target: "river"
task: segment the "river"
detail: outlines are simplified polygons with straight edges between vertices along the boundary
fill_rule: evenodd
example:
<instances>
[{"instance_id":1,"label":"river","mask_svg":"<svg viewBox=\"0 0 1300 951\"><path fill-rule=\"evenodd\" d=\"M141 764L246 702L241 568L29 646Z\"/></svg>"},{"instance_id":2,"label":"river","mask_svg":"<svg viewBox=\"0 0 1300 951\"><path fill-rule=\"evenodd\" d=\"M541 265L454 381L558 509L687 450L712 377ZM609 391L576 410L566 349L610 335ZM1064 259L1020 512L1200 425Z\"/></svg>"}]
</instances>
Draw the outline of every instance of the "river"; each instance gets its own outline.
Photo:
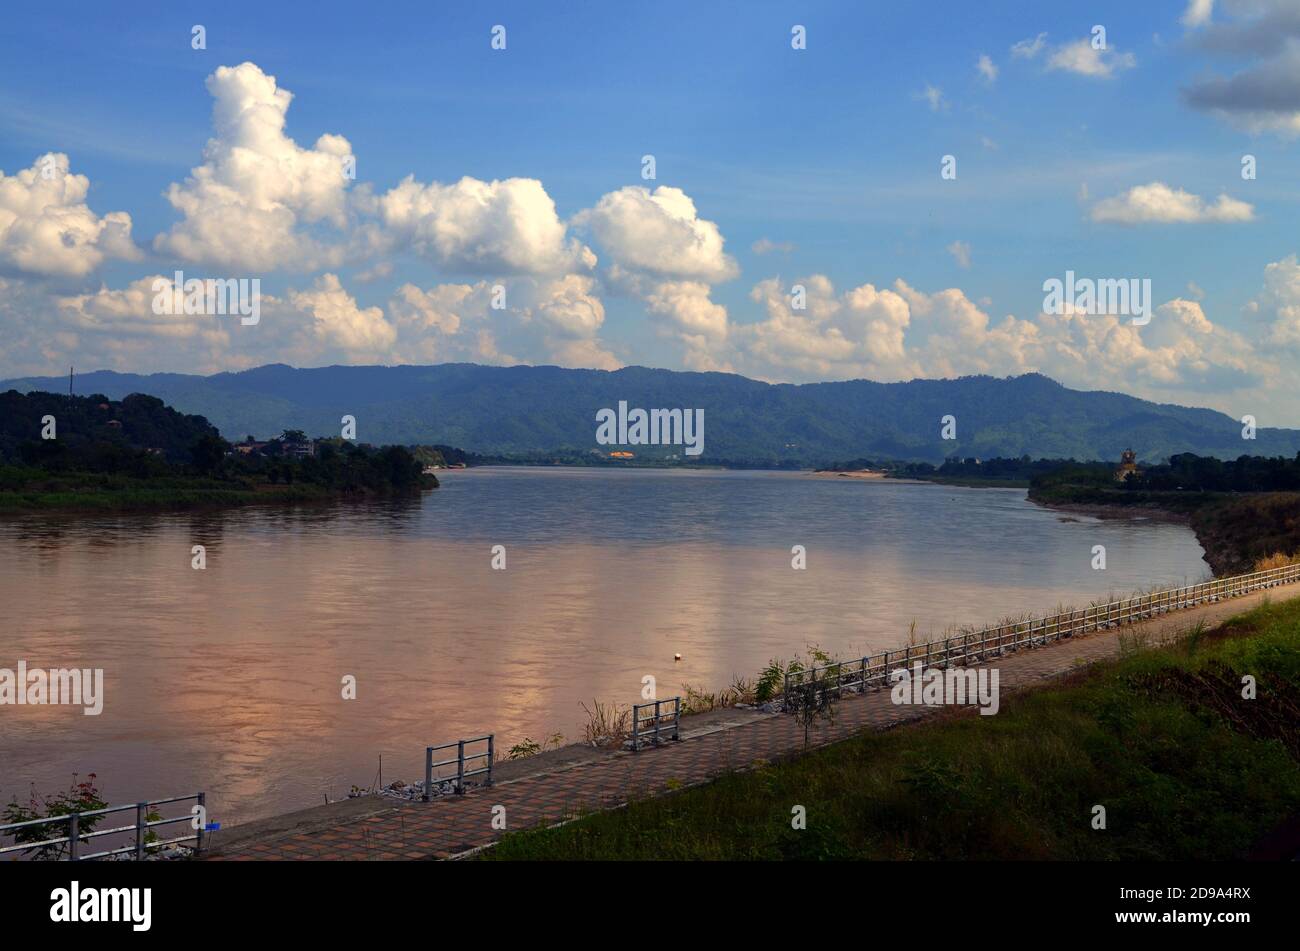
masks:
<instances>
[{"instance_id":1,"label":"river","mask_svg":"<svg viewBox=\"0 0 1300 951\"><path fill-rule=\"evenodd\" d=\"M112 804L206 790L211 818L227 825L322 802L374 781L382 753L384 781L419 779L424 746L493 731L502 749L526 736L581 739L582 701L638 702L643 675L656 676L662 698L688 682L716 690L812 643L845 658L906 642L911 625L925 638L957 625L1086 602L1109 592L1201 580L1208 574L1199 544L1184 525L1071 518L1031 505L1022 489L971 489L770 472L482 468L444 473L440 489L403 501L151 515L19 515L0 518L0 666L103 668L104 711L97 717L67 706L0 706L0 801L53 791L92 771ZM1096 544L1106 546L1106 570L1092 568ZM206 548L206 568L191 568L195 544ZM806 569L792 569L793 546L804 546ZM493 569L493 546L504 546L505 570ZM356 699L343 699L343 679L355 677Z\"/></svg>"}]
</instances>

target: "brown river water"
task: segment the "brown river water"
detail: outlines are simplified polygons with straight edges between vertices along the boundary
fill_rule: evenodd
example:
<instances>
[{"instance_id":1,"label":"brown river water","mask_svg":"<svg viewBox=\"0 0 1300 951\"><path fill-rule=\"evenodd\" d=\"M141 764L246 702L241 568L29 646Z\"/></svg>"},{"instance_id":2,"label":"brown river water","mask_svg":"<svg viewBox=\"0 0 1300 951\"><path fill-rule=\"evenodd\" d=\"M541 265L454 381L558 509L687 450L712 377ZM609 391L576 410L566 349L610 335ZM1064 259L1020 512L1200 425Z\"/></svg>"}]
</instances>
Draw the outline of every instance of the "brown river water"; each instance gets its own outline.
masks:
<instances>
[{"instance_id":1,"label":"brown river water","mask_svg":"<svg viewBox=\"0 0 1300 951\"><path fill-rule=\"evenodd\" d=\"M420 779L424 746L493 731L502 750L526 736L581 739L582 701L639 702L642 676L654 675L664 698L686 681L716 690L812 643L844 658L905 643L913 621L922 636L1019 612L1044 611L1146 586L1201 581L1207 574L1196 539L1184 526L1146 521L1069 520L1027 502L1024 491L867 482L799 473L487 468L445 473L441 489L405 501L155 515L25 515L0 517L0 668L103 668L105 705L97 717L70 706L0 706L0 802L67 787L74 774L96 773L105 798L116 804L206 790L210 817L227 825L322 802L374 781L382 754L384 781ZM1092 569L1092 547L1106 545L1107 570ZM206 569L191 568L191 546L206 546ZM790 567L794 545L806 548L806 570ZM506 570L491 567L494 545L505 546ZM355 676L357 699L343 700L341 681Z\"/></svg>"}]
</instances>

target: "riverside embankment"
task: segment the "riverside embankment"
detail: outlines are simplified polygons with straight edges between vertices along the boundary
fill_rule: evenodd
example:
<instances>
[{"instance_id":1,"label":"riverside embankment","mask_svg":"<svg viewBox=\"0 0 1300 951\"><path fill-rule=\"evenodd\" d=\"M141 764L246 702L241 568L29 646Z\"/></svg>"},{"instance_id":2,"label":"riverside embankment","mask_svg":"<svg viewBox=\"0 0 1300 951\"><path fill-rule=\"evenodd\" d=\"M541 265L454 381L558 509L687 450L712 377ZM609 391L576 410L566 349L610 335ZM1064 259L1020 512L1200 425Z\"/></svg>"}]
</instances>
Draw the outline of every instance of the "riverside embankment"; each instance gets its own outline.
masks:
<instances>
[{"instance_id":1,"label":"riverside embankment","mask_svg":"<svg viewBox=\"0 0 1300 951\"><path fill-rule=\"evenodd\" d=\"M618 750L571 751L519 762L517 775L503 776L496 786L429 802L353 801L224 831L213 843L212 857L230 859L355 859L448 858L495 843L505 832L565 822L582 813L605 810L680 790L804 752L805 736L795 717L751 711L721 711L710 719L683 723L683 741L634 754ZM1002 691L1010 696L1047 684L1092 664L1112 660L1135 645L1156 644L1221 624L1231 617L1281 597L1295 605L1296 585L1287 585L1164 614L1123 627L1103 628L1090 635L1055 641L997 659ZM811 746L820 747L870 731L883 730L928 717L957 715L952 709L895 705L888 690L875 690L846 697L836 705L834 719L814 726ZM1027 790L1035 786L1035 769L1027 762L1001 765L1016 770ZM1256 820L1263 821L1291 801L1283 797L1282 804L1262 806ZM1089 700L1082 715L1105 721L1104 709ZM978 718L972 729L998 729L995 718ZM505 829L493 819L504 815Z\"/></svg>"}]
</instances>

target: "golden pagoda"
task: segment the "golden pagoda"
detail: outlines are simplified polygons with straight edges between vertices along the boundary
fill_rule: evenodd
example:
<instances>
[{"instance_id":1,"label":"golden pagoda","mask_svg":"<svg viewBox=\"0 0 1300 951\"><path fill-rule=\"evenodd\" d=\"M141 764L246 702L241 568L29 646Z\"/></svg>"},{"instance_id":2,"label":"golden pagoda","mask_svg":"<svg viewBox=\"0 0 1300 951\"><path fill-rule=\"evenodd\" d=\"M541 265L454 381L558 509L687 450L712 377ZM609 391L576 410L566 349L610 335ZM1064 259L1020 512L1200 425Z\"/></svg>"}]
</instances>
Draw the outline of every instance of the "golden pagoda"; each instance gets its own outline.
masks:
<instances>
[{"instance_id":1,"label":"golden pagoda","mask_svg":"<svg viewBox=\"0 0 1300 951\"><path fill-rule=\"evenodd\" d=\"M1115 472L1115 481L1122 482L1132 475L1138 472L1136 460L1136 453L1131 449L1127 449L1122 452L1120 465Z\"/></svg>"}]
</instances>

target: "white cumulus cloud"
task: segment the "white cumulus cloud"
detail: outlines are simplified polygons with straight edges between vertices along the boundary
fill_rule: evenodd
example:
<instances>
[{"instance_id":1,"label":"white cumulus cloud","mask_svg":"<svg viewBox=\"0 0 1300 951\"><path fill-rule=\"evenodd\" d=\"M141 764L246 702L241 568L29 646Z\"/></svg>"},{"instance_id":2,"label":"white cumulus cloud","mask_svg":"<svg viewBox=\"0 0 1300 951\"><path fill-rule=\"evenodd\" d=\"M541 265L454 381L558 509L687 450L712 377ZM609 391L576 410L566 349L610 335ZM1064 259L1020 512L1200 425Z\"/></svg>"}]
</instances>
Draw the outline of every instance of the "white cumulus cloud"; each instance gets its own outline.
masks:
<instances>
[{"instance_id":1,"label":"white cumulus cloud","mask_svg":"<svg viewBox=\"0 0 1300 951\"><path fill-rule=\"evenodd\" d=\"M1208 203L1199 196L1158 181L1134 187L1123 193L1097 202L1090 211L1091 220L1098 222L1126 224L1163 223L1218 223L1251 221L1254 216L1254 206L1224 194L1219 195L1213 203Z\"/></svg>"},{"instance_id":2,"label":"white cumulus cloud","mask_svg":"<svg viewBox=\"0 0 1300 951\"><path fill-rule=\"evenodd\" d=\"M309 319L306 324L307 332L329 347L341 350L358 363L382 357L389 352L396 340L396 331L380 307L359 307L354 297L343 288L337 274L325 273L306 290L289 292L288 300L292 307Z\"/></svg>"},{"instance_id":3,"label":"white cumulus cloud","mask_svg":"<svg viewBox=\"0 0 1300 951\"><path fill-rule=\"evenodd\" d=\"M794 309L790 286L774 278L756 284L750 297L762 306L766 316L755 323L732 322L728 337L710 350L709 359L762 379L790 382L858 378L888 381L980 374L1009 375L1039 371L1074 387L1121 388L1154 398L1202 405L1238 397L1250 387L1273 387L1279 377L1278 365L1255 349L1248 338L1211 322L1196 301L1176 299L1157 306L1149 325L1138 327L1125 317L1075 314L991 317L986 302L976 303L957 287L928 293L897 279L888 289L866 283L841 294L823 274L797 280L806 290L806 309Z\"/></svg>"},{"instance_id":4,"label":"white cumulus cloud","mask_svg":"<svg viewBox=\"0 0 1300 951\"><path fill-rule=\"evenodd\" d=\"M589 228L599 246L618 268L672 280L695 280L713 283L734 278L739 272L736 262L724 251L724 238L715 222L700 218L693 200L680 189L662 185L653 191L641 186L627 186L601 197L595 206L576 215L574 224Z\"/></svg>"},{"instance_id":5,"label":"white cumulus cloud","mask_svg":"<svg viewBox=\"0 0 1300 951\"><path fill-rule=\"evenodd\" d=\"M110 212L100 218L85 203L90 184L87 176L71 174L68 156L62 153L48 153L37 158L31 167L8 176L0 169L0 264L19 272L40 276L82 277L97 269L106 258L139 259L140 253L131 240L132 218L125 212Z\"/></svg>"},{"instance_id":6,"label":"white cumulus cloud","mask_svg":"<svg viewBox=\"0 0 1300 951\"><path fill-rule=\"evenodd\" d=\"M1105 50L1094 47L1091 40L1085 38L1062 45L1053 52L1047 62L1047 69L1064 71L1092 78L1111 78L1119 72L1136 66L1136 57L1131 53L1121 53L1108 46Z\"/></svg>"},{"instance_id":7,"label":"white cumulus cloud","mask_svg":"<svg viewBox=\"0 0 1300 951\"><path fill-rule=\"evenodd\" d=\"M399 333L395 351L403 362L424 363L464 360L497 364L554 363L565 366L615 369L623 364L598 337L606 315L593 277L575 274L552 279L522 278L501 286L482 281L472 284L442 284L426 289L408 283L399 288L388 304ZM504 306L493 308L494 299Z\"/></svg>"},{"instance_id":8,"label":"white cumulus cloud","mask_svg":"<svg viewBox=\"0 0 1300 951\"><path fill-rule=\"evenodd\" d=\"M1265 340L1276 346L1300 349L1300 265L1294 254L1265 266L1264 290L1248 307L1249 312L1265 320Z\"/></svg>"},{"instance_id":9,"label":"white cumulus cloud","mask_svg":"<svg viewBox=\"0 0 1300 951\"><path fill-rule=\"evenodd\" d=\"M205 147L204 160L183 184L172 183L165 195L183 219L154 240L155 249L190 262L201 262L259 272L281 268L308 270L342 263L343 247L313 233L313 226L329 225L339 230L346 225L348 206L345 161L353 157L350 144L341 135L320 135L312 149L302 148L283 132L292 94L250 61L239 65L219 67L205 82L213 101L214 134Z\"/></svg>"},{"instance_id":10,"label":"white cumulus cloud","mask_svg":"<svg viewBox=\"0 0 1300 951\"><path fill-rule=\"evenodd\" d=\"M397 186L378 198L377 206L385 231L379 242L389 248L406 246L443 268L465 273L547 274L594 267L596 259L591 250L568 237L554 203L539 180L519 178L488 182L466 177L453 184L421 183L409 176Z\"/></svg>"}]
</instances>

